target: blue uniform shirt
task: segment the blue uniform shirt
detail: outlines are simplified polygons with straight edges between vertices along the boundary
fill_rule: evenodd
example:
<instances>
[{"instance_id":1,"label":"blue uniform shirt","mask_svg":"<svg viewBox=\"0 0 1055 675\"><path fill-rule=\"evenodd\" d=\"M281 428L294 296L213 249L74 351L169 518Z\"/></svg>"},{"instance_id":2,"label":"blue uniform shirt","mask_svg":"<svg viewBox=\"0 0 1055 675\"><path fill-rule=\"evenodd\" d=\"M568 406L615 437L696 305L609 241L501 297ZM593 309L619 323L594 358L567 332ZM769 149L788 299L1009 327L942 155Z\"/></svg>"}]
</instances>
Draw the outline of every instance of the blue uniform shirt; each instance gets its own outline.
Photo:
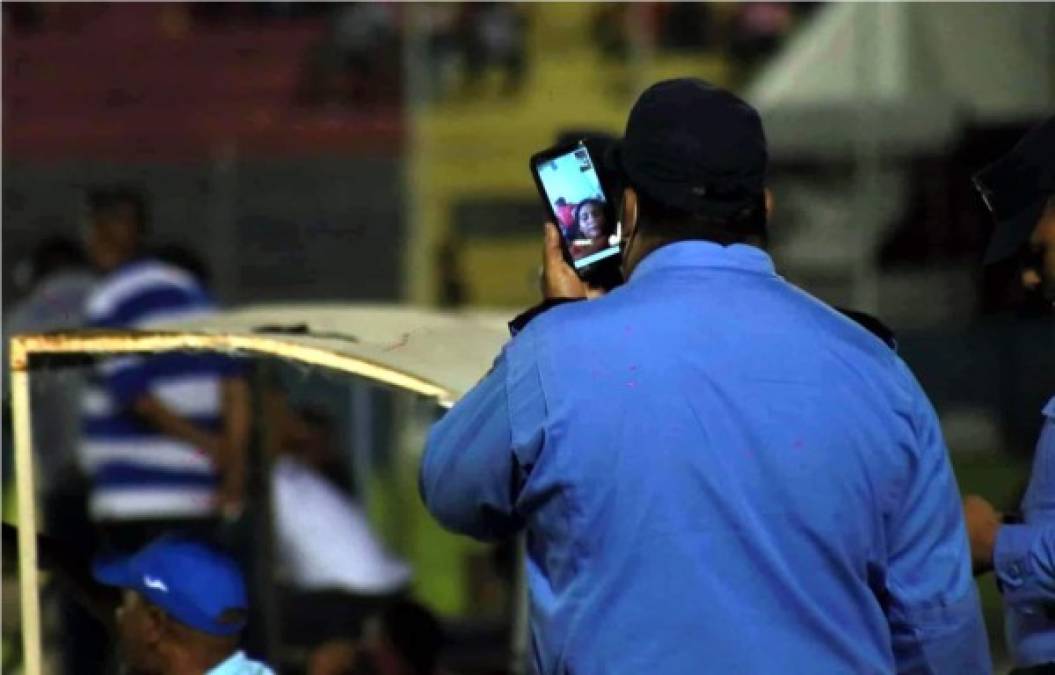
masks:
<instances>
[{"instance_id":1,"label":"blue uniform shirt","mask_svg":"<svg viewBox=\"0 0 1055 675\"><path fill-rule=\"evenodd\" d=\"M274 672L264 663L250 660L242 651L236 652L207 672L206 675L274 675Z\"/></svg>"},{"instance_id":2,"label":"blue uniform shirt","mask_svg":"<svg viewBox=\"0 0 1055 675\"><path fill-rule=\"evenodd\" d=\"M994 553L994 567L1002 586L1006 608L1006 631L1010 650L1017 665L1026 666L1055 662L1055 396L1044 407L1044 425L1036 449L1030 482L1021 506L1025 524L1003 526L998 533Z\"/></svg>"},{"instance_id":3,"label":"blue uniform shirt","mask_svg":"<svg viewBox=\"0 0 1055 675\"><path fill-rule=\"evenodd\" d=\"M562 305L537 318L507 344L491 372L431 429L422 466L421 493L431 513L451 530L483 539L501 538L526 527L534 657L540 673L953 673L989 673L990 664L958 494L935 413L906 366L880 339L776 276L769 256L755 247L683 241L652 252L627 283L599 300Z\"/></svg>"}]
</instances>

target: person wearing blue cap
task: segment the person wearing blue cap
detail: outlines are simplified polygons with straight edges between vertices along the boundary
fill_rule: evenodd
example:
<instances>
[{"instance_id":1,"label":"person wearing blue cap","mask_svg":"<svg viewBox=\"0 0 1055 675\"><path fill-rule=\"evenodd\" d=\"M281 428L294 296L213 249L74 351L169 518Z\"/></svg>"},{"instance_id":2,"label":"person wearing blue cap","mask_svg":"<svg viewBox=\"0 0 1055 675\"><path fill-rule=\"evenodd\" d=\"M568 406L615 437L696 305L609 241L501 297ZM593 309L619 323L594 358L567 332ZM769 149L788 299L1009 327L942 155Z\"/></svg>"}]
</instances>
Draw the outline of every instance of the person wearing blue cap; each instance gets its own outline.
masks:
<instances>
[{"instance_id":1,"label":"person wearing blue cap","mask_svg":"<svg viewBox=\"0 0 1055 675\"><path fill-rule=\"evenodd\" d=\"M543 286L552 305L521 320L490 372L430 429L420 473L420 492L429 511L448 529L482 539L498 539L525 530L534 660L538 673L956 673L989 673L991 667L959 495L934 408L890 343L779 277L765 249L771 199L765 187L767 148L759 114L735 95L695 78L660 81L645 91L631 110L624 138L614 148L609 161L621 175L624 284L604 294L585 287L561 257L556 228L547 223ZM564 348L569 344L590 344L589 359Z\"/></svg>"},{"instance_id":2,"label":"person wearing blue cap","mask_svg":"<svg viewBox=\"0 0 1055 675\"><path fill-rule=\"evenodd\" d=\"M248 602L244 580L237 565L231 558L200 542L185 539L163 538L150 544L134 555L99 561L93 567L93 577L102 584L122 590L122 601L115 613L123 661L135 673L163 675L266 675L272 672L266 665L251 660L238 649L239 635L247 622Z\"/></svg>"},{"instance_id":3,"label":"person wearing blue cap","mask_svg":"<svg viewBox=\"0 0 1055 675\"><path fill-rule=\"evenodd\" d=\"M237 647L248 616L248 598L242 574L235 560L202 541L168 535L158 539L134 554L101 558L89 566L77 550L58 539L37 533L38 565L54 575L59 584L111 630L116 629L122 659L128 671L145 675L269 675L272 671L265 665L251 660ZM18 539L16 526L2 523L3 547L17 550Z\"/></svg>"},{"instance_id":4,"label":"person wearing blue cap","mask_svg":"<svg viewBox=\"0 0 1055 675\"><path fill-rule=\"evenodd\" d=\"M967 496L964 506L977 572L994 570L1006 605L1006 632L1011 655L1018 666L1045 672L1055 671L1055 616L1050 609L1055 603L1055 393L1042 410L1043 426L1035 451L1030 482L1021 504L1022 523L1005 522L992 505L979 495ZM1009 153L977 174L974 182L997 224L985 256L986 265L1018 255L1023 262L1021 280L1027 291L1040 299L1050 317L1055 309L1055 115L1031 130ZM1051 349L1055 341L1038 347Z\"/></svg>"}]
</instances>

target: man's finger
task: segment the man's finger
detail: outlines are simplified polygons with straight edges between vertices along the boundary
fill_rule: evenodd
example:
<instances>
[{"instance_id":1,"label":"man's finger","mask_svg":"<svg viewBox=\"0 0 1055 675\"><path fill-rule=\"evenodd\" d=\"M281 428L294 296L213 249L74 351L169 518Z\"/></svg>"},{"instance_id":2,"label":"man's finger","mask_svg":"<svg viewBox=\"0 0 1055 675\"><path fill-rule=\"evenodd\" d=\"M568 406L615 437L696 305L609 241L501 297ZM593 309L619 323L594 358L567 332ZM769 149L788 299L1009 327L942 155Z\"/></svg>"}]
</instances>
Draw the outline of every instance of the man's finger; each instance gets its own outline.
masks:
<instances>
[{"instance_id":1,"label":"man's finger","mask_svg":"<svg viewBox=\"0 0 1055 675\"><path fill-rule=\"evenodd\" d=\"M561 248L560 236L555 225L548 221L545 225L544 249L546 262L551 264L559 260L563 260Z\"/></svg>"}]
</instances>

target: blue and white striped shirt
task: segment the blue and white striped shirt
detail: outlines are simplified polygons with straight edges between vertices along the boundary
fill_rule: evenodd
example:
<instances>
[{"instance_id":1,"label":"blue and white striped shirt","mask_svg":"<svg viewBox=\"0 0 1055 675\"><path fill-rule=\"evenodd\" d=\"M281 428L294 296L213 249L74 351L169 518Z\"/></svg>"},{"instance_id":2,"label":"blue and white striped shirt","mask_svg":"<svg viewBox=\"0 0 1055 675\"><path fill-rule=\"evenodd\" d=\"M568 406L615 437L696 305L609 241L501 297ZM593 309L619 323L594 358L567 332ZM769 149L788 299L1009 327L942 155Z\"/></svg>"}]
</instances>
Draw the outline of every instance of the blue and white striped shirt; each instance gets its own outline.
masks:
<instances>
[{"instance_id":1,"label":"blue and white striped shirt","mask_svg":"<svg viewBox=\"0 0 1055 675\"><path fill-rule=\"evenodd\" d=\"M218 431L222 424L220 379L237 373L237 365L226 356L167 352L161 355L116 357L99 364L82 400L82 441L79 461L92 481L90 511L96 520L159 519L211 516L215 509L215 494L218 478L211 459L203 450L157 431L132 412L131 406L139 396L150 393L171 410L203 428ZM87 299L86 316L90 328L147 328L160 322L191 318L214 311L213 300L192 276L170 265L147 259L128 263L105 277Z\"/></svg>"}]
</instances>

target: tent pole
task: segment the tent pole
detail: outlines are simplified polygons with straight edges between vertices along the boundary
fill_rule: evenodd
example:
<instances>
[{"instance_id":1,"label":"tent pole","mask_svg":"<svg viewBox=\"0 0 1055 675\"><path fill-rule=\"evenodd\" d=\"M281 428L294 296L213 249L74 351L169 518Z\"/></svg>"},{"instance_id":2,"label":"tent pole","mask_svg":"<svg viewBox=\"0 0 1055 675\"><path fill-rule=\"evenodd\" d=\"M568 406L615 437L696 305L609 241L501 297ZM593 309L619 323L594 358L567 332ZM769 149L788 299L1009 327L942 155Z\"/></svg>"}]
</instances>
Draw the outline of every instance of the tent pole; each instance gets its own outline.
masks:
<instances>
[{"instance_id":1,"label":"tent pole","mask_svg":"<svg viewBox=\"0 0 1055 675\"><path fill-rule=\"evenodd\" d=\"M36 507L32 455L32 447L28 353L16 336L10 343L10 363L13 427L15 448L16 488L18 520L19 579L24 659L24 672L28 675L39 675L41 671L41 632L36 537Z\"/></svg>"},{"instance_id":2,"label":"tent pole","mask_svg":"<svg viewBox=\"0 0 1055 675\"><path fill-rule=\"evenodd\" d=\"M876 37L882 32L884 15L883 7L864 3L860 8L857 23L854 27L856 38L862 46L855 56L858 92L854 103L858 120L853 146L854 168L853 186L854 194L852 202L854 206L853 243L852 298L854 309L872 313L879 312L879 279L878 266L875 260L875 244L881 224L876 217L877 185L881 169L880 142L875 132L881 125L875 109L883 100L874 84L878 81L878 60L880 52Z\"/></svg>"}]
</instances>

